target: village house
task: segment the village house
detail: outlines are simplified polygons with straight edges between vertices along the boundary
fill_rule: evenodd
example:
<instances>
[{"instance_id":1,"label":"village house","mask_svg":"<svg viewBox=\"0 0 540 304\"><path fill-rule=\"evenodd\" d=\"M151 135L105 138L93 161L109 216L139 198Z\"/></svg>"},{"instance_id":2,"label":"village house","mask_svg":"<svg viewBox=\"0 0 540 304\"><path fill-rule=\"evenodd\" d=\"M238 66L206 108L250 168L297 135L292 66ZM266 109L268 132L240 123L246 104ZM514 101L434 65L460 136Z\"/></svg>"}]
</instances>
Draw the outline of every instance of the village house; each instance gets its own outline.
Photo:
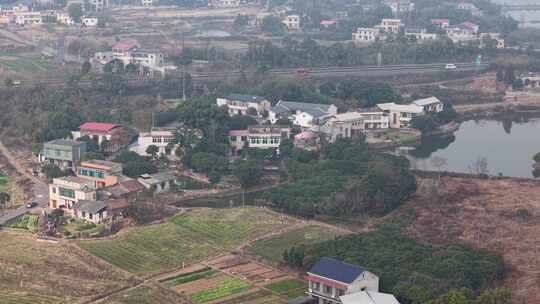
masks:
<instances>
[{"instance_id":1,"label":"village house","mask_svg":"<svg viewBox=\"0 0 540 304\"><path fill-rule=\"evenodd\" d=\"M391 8L393 14L396 15L406 13L413 12L415 8L415 4L412 2L408 0L383 0L383 4Z\"/></svg>"},{"instance_id":2,"label":"village house","mask_svg":"<svg viewBox=\"0 0 540 304\"><path fill-rule=\"evenodd\" d=\"M460 24L452 26L446 29L447 35L454 43L461 42L471 41L477 39L476 34L478 30L478 26L473 23L465 23L465 22Z\"/></svg>"},{"instance_id":3,"label":"village house","mask_svg":"<svg viewBox=\"0 0 540 304\"><path fill-rule=\"evenodd\" d=\"M171 172L162 172L154 174L143 174L136 180L145 187L151 194L155 195L163 193L169 192L176 180L176 176Z\"/></svg>"},{"instance_id":4,"label":"village house","mask_svg":"<svg viewBox=\"0 0 540 304\"><path fill-rule=\"evenodd\" d=\"M390 294L373 291L365 290L367 291L363 291L342 296L340 298L342 304L400 304L394 295Z\"/></svg>"},{"instance_id":5,"label":"village house","mask_svg":"<svg viewBox=\"0 0 540 304\"><path fill-rule=\"evenodd\" d=\"M81 19L81 23L83 26L90 27L96 27L98 24L98 19L97 17L93 17L83 16Z\"/></svg>"},{"instance_id":6,"label":"village house","mask_svg":"<svg viewBox=\"0 0 540 304\"><path fill-rule=\"evenodd\" d=\"M296 31L301 29L301 23L300 16L295 14L296 15L288 15L283 19L283 23L289 31Z\"/></svg>"},{"instance_id":7,"label":"village house","mask_svg":"<svg viewBox=\"0 0 540 304\"><path fill-rule=\"evenodd\" d=\"M353 32L352 37L353 40L357 42L368 43L374 42L378 40L380 36L380 29L376 28L357 28L356 32Z\"/></svg>"},{"instance_id":8,"label":"village house","mask_svg":"<svg viewBox=\"0 0 540 304\"><path fill-rule=\"evenodd\" d=\"M106 143L105 152L115 152L129 144L131 140L131 132L120 125L116 124L99 122L86 122L80 126L78 131L71 131L73 139L78 139L82 137L87 136L95 141L100 147L104 142Z\"/></svg>"},{"instance_id":9,"label":"village house","mask_svg":"<svg viewBox=\"0 0 540 304\"><path fill-rule=\"evenodd\" d=\"M213 0L209 3L211 3L212 7L219 8L226 8L239 7L241 3L241 1L239 0Z\"/></svg>"},{"instance_id":10,"label":"village house","mask_svg":"<svg viewBox=\"0 0 540 304\"><path fill-rule=\"evenodd\" d=\"M338 24L338 20L336 19L323 19L325 20L321 20L320 23L321 28L327 29L331 28L335 28Z\"/></svg>"},{"instance_id":11,"label":"village house","mask_svg":"<svg viewBox=\"0 0 540 304\"><path fill-rule=\"evenodd\" d=\"M538 73L534 73L530 72L519 76L519 78L522 82L525 87L534 88L540 87L540 74Z\"/></svg>"},{"instance_id":12,"label":"village house","mask_svg":"<svg viewBox=\"0 0 540 304\"><path fill-rule=\"evenodd\" d=\"M109 8L109 0L89 0L90 5L92 6L95 11L100 11L104 9ZM84 3L83 4L84 6ZM69 8L69 5L68 6Z\"/></svg>"},{"instance_id":13,"label":"village house","mask_svg":"<svg viewBox=\"0 0 540 304\"><path fill-rule=\"evenodd\" d=\"M224 97L217 98L217 105L221 107L222 106L226 106L230 115L248 115L248 109L252 108L257 112L257 116L261 116L269 110L271 106L271 102L265 98L261 96L252 95L236 94L229 94L228 96Z\"/></svg>"},{"instance_id":14,"label":"village house","mask_svg":"<svg viewBox=\"0 0 540 304\"><path fill-rule=\"evenodd\" d=\"M39 162L42 164L53 164L64 170L70 169L75 171L75 164L80 160L82 155L86 152L86 143L72 140L58 139L44 143L42 152L39 155Z\"/></svg>"},{"instance_id":15,"label":"village house","mask_svg":"<svg viewBox=\"0 0 540 304\"><path fill-rule=\"evenodd\" d=\"M72 17L68 14L63 12L60 12L56 14L56 21L61 24L67 25L71 25L75 24L75 23Z\"/></svg>"},{"instance_id":16,"label":"village house","mask_svg":"<svg viewBox=\"0 0 540 304\"><path fill-rule=\"evenodd\" d=\"M375 28L379 29L385 32L386 33L397 34L404 25L400 19L382 19L381 23L380 24L375 26Z\"/></svg>"},{"instance_id":17,"label":"village house","mask_svg":"<svg viewBox=\"0 0 540 304\"><path fill-rule=\"evenodd\" d=\"M141 0L140 2L142 7L149 7L153 5L153 0Z\"/></svg>"},{"instance_id":18,"label":"village house","mask_svg":"<svg viewBox=\"0 0 540 304\"><path fill-rule=\"evenodd\" d=\"M283 139L289 139L291 131L289 127L255 125L257 126L250 126L245 130L233 130L229 131L228 137L231 147L233 156L239 153L245 148L272 149L276 149L277 153L279 153L279 147Z\"/></svg>"},{"instance_id":19,"label":"village house","mask_svg":"<svg viewBox=\"0 0 540 304\"><path fill-rule=\"evenodd\" d=\"M52 184L49 184L49 207L54 209L61 208L72 214L72 209L73 205L81 200L87 200L92 201L96 200L96 189L93 181L80 178L81 177L65 176L67 177L54 178Z\"/></svg>"},{"instance_id":20,"label":"village house","mask_svg":"<svg viewBox=\"0 0 540 304\"><path fill-rule=\"evenodd\" d=\"M316 125L316 120L320 119L327 116L336 115L337 113L337 107L334 105L309 103L293 102L280 100L278 103L269 110L269 118L271 123L274 124L280 119L290 119L294 124L303 128L308 129Z\"/></svg>"},{"instance_id":21,"label":"village house","mask_svg":"<svg viewBox=\"0 0 540 304\"><path fill-rule=\"evenodd\" d=\"M384 103L382 104L377 104L378 108L389 115L389 128L405 128L409 127L411 121L414 117L424 115L423 107L414 104L408 105L404 105L392 103Z\"/></svg>"},{"instance_id":22,"label":"village house","mask_svg":"<svg viewBox=\"0 0 540 304\"><path fill-rule=\"evenodd\" d=\"M114 44L111 49L111 52L98 52L94 54L94 59L101 64L106 64L114 60L120 60L124 66L131 64L138 66L139 70L145 73L151 74L155 72L164 73L165 69L164 64L164 57L162 53L157 51L140 50L135 42L131 41L122 41Z\"/></svg>"},{"instance_id":23,"label":"village house","mask_svg":"<svg viewBox=\"0 0 540 304\"><path fill-rule=\"evenodd\" d=\"M77 167L76 175L79 177L93 182L95 188L103 188L116 185L122 177L122 164L103 160L89 160L80 163Z\"/></svg>"},{"instance_id":24,"label":"village house","mask_svg":"<svg viewBox=\"0 0 540 304\"><path fill-rule=\"evenodd\" d=\"M129 203L133 203L144 197L144 191L146 188L140 183L136 180L126 178L126 179L113 186L103 189L102 192L106 197L114 199L126 199Z\"/></svg>"},{"instance_id":25,"label":"village house","mask_svg":"<svg viewBox=\"0 0 540 304\"><path fill-rule=\"evenodd\" d=\"M293 143L296 148L298 148L309 151L313 151L318 149L320 141L319 137L315 132L311 131L304 131L294 136L294 139Z\"/></svg>"},{"instance_id":26,"label":"village house","mask_svg":"<svg viewBox=\"0 0 540 304\"><path fill-rule=\"evenodd\" d=\"M351 138L358 137L362 133L363 127L363 117L360 113L356 112L346 112L348 113L337 114L327 118L319 121L319 125L316 126L311 130L321 133L325 134L328 141L332 143L339 139L346 138Z\"/></svg>"},{"instance_id":27,"label":"village house","mask_svg":"<svg viewBox=\"0 0 540 304\"><path fill-rule=\"evenodd\" d=\"M364 291L369 291L378 292L379 288L379 279L376 275L361 267L330 258L321 258L307 273L309 282L308 289L308 293L312 298L316 299L318 304L342 304L340 297L351 294Z\"/></svg>"},{"instance_id":28,"label":"village house","mask_svg":"<svg viewBox=\"0 0 540 304\"><path fill-rule=\"evenodd\" d=\"M480 48L484 48L486 47L486 43L490 40L497 49L504 49L506 45L505 46L505 42L504 38L502 38L500 33L481 33L480 36Z\"/></svg>"},{"instance_id":29,"label":"village house","mask_svg":"<svg viewBox=\"0 0 540 304\"><path fill-rule=\"evenodd\" d=\"M365 109L358 112L362 117L362 126L361 126L365 133L388 129L389 127L389 118L387 114L377 109L370 110L369 109Z\"/></svg>"},{"instance_id":30,"label":"village house","mask_svg":"<svg viewBox=\"0 0 540 304\"><path fill-rule=\"evenodd\" d=\"M450 20L448 19L432 19L430 23L436 26L441 29L446 29L450 27Z\"/></svg>"},{"instance_id":31,"label":"village house","mask_svg":"<svg viewBox=\"0 0 540 304\"><path fill-rule=\"evenodd\" d=\"M164 155L169 158L174 159L176 158L175 154L175 150L180 146L176 143L175 128L154 128L149 132L141 132L137 140L137 144L131 147L130 150L142 156L151 156L146 152L148 147L152 145L156 146L158 149L158 155Z\"/></svg>"},{"instance_id":32,"label":"village house","mask_svg":"<svg viewBox=\"0 0 540 304\"><path fill-rule=\"evenodd\" d=\"M444 105L442 101L435 97L429 97L427 98L419 99L412 102L413 105L415 105L423 107L423 112L426 113L435 113L442 112L444 109Z\"/></svg>"},{"instance_id":33,"label":"village house","mask_svg":"<svg viewBox=\"0 0 540 304\"><path fill-rule=\"evenodd\" d=\"M107 207L108 207L106 203L101 201L80 200L72 206L72 214L73 218L78 219L82 219L86 221L91 222L95 224L98 224L104 221L108 216Z\"/></svg>"},{"instance_id":34,"label":"village house","mask_svg":"<svg viewBox=\"0 0 540 304\"><path fill-rule=\"evenodd\" d=\"M470 12L472 16L478 17L483 16L483 12L471 2L459 2L455 5L458 10L462 10Z\"/></svg>"},{"instance_id":35,"label":"village house","mask_svg":"<svg viewBox=\"0 0 540 304\"><path fill-rule=\"evenodd\" d=\"M14 19L15 24L23 26L28 25L40 25L43 23L41 14L40 12L18 11L13 13Z\"/></svg>"},{"instance_id":36,"label":"village house","mask_svg":"<svg viewBox=\"0 0 540 304\"><path fill-rule=\"evenodd\" d=\"M407 27L406 29L405 27L404 35L407 37L414 37L414 39L418 41L429 40L434 40L438 38L437 34L428 33L426 28L422 27Z\"/></svg>"}]
</instances>

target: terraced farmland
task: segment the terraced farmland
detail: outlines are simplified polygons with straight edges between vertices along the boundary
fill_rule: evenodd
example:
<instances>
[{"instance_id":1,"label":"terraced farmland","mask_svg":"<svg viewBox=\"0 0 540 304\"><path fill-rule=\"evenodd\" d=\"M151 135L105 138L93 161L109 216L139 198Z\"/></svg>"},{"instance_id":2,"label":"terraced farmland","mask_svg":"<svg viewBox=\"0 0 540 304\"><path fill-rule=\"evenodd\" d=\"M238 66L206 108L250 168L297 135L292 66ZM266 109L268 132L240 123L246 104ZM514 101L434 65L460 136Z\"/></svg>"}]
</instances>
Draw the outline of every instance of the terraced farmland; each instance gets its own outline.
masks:
<instances>
[{"instance_id":1,"label":"terraced farmland","mask_svg":"<svg viewBox=\"0 0 540 304\"><path fill-rule=\"evenodd\" d=\"M144 285L146 286L141 286L123 293L117 294L101 303L104 304L171 304L181 304L186 302L181 296L174 292L158 286L154 285Z\"/></svg>"},{"instance_id":2,"label":"terraced farmland","mask_svg":"<svg viewBox=\"0 0 540 304\"><path fill-rule=\"evenodd\" d=\"M81 255L81 251L70 245L39 242L30 234L16 231L0 230L0 304L38 304L75 303L86 300L94 296L133 284L134 278L114 270L91 257Z\"/></svg>"},{"instance_id":3,"label":"terraced farmland","mask_svg":"<svg viewBox=\"0 0 540 304\"><path fill-rule=\"evenodd\" d=\"M223 280L212 287L200 290L190 295L190 297L194 302L198 303L202 303L226 297L243 291L252 288L250 284L237 278L228 277Z\"/></svg>"},{"instance_id":4,"label":"terraced farmland","mask_svg":"<svg viewBox=\"0 0 540 304\"><path fill-rule=\"evenodd\" d=\"M82 248L118 267L137 274L144 275L153 274L173 269L182 265L191 263L233 248L247 240L287 226L293 223L289 220L283 220L278 216L262 209L250 208L243 209L213 209L199 210L189 213L175 216L168 222L163 224L134 228L110 240L90 241L85 241L78 243Z\"/></svg>"}]
</instances>

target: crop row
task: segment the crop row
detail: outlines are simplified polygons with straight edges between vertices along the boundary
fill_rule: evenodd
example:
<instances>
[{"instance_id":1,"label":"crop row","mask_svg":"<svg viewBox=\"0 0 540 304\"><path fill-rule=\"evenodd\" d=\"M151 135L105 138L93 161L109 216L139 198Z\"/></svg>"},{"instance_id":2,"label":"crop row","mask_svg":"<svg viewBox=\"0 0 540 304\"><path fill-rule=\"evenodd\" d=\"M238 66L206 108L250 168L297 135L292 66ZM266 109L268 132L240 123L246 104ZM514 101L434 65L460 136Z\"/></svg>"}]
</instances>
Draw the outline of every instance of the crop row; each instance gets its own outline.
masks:
<instances>
[{"instance_id":1,"label":"crop row","mask_svg":"<svg viewBox=\"0 0 540 304\"><path fill-rule=\"evenodd\" d=\"M251 288L250 284L241 280L237 278L228 277L224 280L216 285L216 286L198 291L190 296L192 300L198 303L202 303L218 299L232 295Z\"/></svg>"}]
</instances>

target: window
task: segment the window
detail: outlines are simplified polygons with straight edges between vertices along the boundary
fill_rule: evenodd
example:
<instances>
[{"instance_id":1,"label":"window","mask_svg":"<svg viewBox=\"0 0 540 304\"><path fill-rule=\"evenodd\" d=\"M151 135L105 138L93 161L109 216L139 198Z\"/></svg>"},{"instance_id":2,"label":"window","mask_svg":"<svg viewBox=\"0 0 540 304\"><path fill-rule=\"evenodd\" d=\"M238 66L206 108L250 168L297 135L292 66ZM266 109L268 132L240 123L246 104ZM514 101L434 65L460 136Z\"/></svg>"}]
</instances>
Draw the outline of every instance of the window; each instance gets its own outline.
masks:
<instances>
[{"instance_id":1,"label":"window","mask_svg":"<svg viewBox=\"0 0 540 304\"><path fill-rule=\"evenodd\" d=\"M230 141L235 142L237 141L237 137L235 136L231 136L230 139Z\"/></svg>"},{"instance_id":2,"label":"window","mask_svg":"<svg viewBox=\"0 0 540 304\"><path fill-rule=\"evenodd\" d=\"M345 295L345 290L341 289L338 289L337 292L338 292L338 296L340 296L340 297L344 295Z\"/></svg>"},{"instance_id":3,"label":"window","mask_svg":"<svg viewBox=\"0 0 540 304\"><path fill-rule=\"evenodd\" d=\"M313 282L312 280L312 289L315 291L319 291L320 289L320 283L318 282Z\"/></svg>"},{"instance_id":4,"label":"window","mask_svg":"<svg viewBox=\"0 0 540 304\"><path fill-rule=\"evenodd\" d=\"M75 198L75 192L74 190L65 188L59 187L59 195L62 196L71 198Z\"/></svg>"},{"instance_id":5,"label":"window","mask_svg":"<svg viewBox=\"0 0 540 304\"><path fill-rule=\"evenodd\" d=\"M244 142L248 139L247 138L246 136L242 136L241 139L242 142Z\"/></svg>"},{"instance_id":6,"label":"window","mask_svg":"<svg viewBox=\"0 0 540 304\"><path fill-rule=\"evenodd\" d=\"M52 190L53 193L56 193L57 192L56 187L53 187Z\"/></svg>"},{"instance_id":7,"label":"window","mask_svg":"<svg viewBox=\"0 0 540 304\"><path fill-rule=\"evenodd\" d=\"M331 294L332 292L332 287L327 285L323 285L323 289L324 293Z\"/></svg>"},{"instance_id":8,"label":"window","mask_svg":"<svg viewBox=\"0 0 540 304\"><path fill-rule=\"evenodd\" d=\"M89 219L93 220L91 219L93 219L93 214L89 213Z\"/></svg>"},{"instance_id":9,"label":"window","mask_svg":"<svg viewBox=\"0 0 540 304\"><path fill-rule=\"evenodd\" d=\"M82 216L83 218L86 217L86 212L84 211L82 211Z\"/></svg>"}]
</instances>

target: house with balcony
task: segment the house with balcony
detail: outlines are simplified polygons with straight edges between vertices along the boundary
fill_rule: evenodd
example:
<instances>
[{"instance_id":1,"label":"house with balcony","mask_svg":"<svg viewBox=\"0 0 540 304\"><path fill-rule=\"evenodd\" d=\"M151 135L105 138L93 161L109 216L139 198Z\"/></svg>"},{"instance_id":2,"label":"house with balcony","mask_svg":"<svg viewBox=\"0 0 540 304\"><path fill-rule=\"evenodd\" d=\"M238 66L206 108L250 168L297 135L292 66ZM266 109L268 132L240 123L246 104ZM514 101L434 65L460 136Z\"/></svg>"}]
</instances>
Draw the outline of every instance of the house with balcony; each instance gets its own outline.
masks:
<instances>
[{"instance_id":1,"label":"house with balcony","mask_svg":"<svg viewBox=\"0 0 540 304\"><path fill-rule=\"evenodd\" d=\"M175 151L179 145L176 141L175 130L174 128L154 128L149 132L141 132L137 140L137 144L130 147L130 150L142 156L149 156L146 152L149 146L153 145L158 147L158 155L164 155L169 158L175 158Z\"/></svg>"},{"instance_id":2,"label":"house with balcony","mask_svg":"<svg viewBox=\"0 0 540 304\"><path fill-rule=\"evenodd\" d=\"M77 167L76 175L80 178L93 182L95 188L103 188L113 186L117 184L121 180L122 176L122 164L103 160L89 160L80 163Z\"/></svg>"},{"instance_id":3,"label":"house with balcony","mask_svg":"<svg viewBox=\"0 0 540 304\"><path fill-rule=\"evenodd\" d=\"M43 22L42 17L40 12L24 11L17 11L13 13L14 19L15 24L23 26L28 25L39 25L43 24Z\"/></svg>"},{"instance_id":4,"label":"house with balcony","mask_svg":"<svg viewBox=\"0 0 540 304\"><path fill-rule=\"evenodd\" d=\"M269 110L269 119L272 124L275 124L278 120L283 118L291 120L296 125L306 129L310 129L317 124L317 120L337 114L337 108L335 105L295 102L285 101L281 100Z\"/></svg>"},{"instance_id":5,"label":"house with balcony","mask_svg":"<svg viewBox=\"0 0 540 304\"><path fill-rule=\"evenodd\" d=\"M324 134L329 142L334 142L339 139L346 138L351 138L358 137L362 133L363 127L363 117L361 113L355 112L348 112L346 113L338 114L331 116L326 119L319 120L319 125L315 126L312 130L318 133Z\"/></svg>"},{"instance_id":6,"label":"house with balcony","mask_svg":"<svg viewBox=\"0 0 540 304\"><path fill-rule=\"evenodd\" d=\"M282 22L289 31L297 31L301 29L301 20L300 15L292 14L294 15L289 15L285 16Z\"/></svg>"},{"instance_id":7,"label":"house with balcony","mask_svg":"<svg viewBox=\"0 0 540 304\"><path fill-rule=\"evenodd\" d=\"M374 132L381 130L385 130L389 128L389 118L387 114L377 109L365 109L358 112L362 117L362 124L361 128L365 133Z\"/></svg>"},{"instance_id":8,"label":"house with balcony","mask_svg":"<svg viewBox=\"0 0 540 304\"><path fill-rule=\"evenodd\" d=\"M83 26L90 27L95 27L98 25L98 21L99 21L97 17L87 16L83 16L81 19L81 23Z\"/></svg>"},{"instance_id":9,"label":"house with balcony","mask_svg":"<svg viewBox=\"0 0 540 304\"><path fill-rule=\"evenodd\" d=\"M409 127L411 121L414 117L424 115L424 108L415 104L405 105L393 103L385 103L381 104L377 104L378 108L389 116L389 127L398 129L401 128L405 128Z\"/></svg>"},{"instance_id":10,"label":"house with balcony","mask_svg":"<svg viewBox=\"0 0 540 304\"><path fill-rule=\"evenodd\" d=\"M428 33L426 28L422 27L407 27L406 29L405 27L404 35L407 37L412 37L417 41L430 40L434 40L438 38L437 34L429 33Z\"/></svg>"},{"instance_id":11,"label":"house with balcony","mask_svg":"<svg viewBox=\"0 0 540 304\"><path fill-rule=\"evenodd\" d=\"M47 164L53 164L64 170L70 169L75 171L75 164L79 161L81 157L86 151L86 142L75 141L73 140L58 139L44 143L42 151L39 156L39 161L42 165Z\"/></svg>"},{"instance_id":12,"label":"house with balcony","mask_svg":"<svg viewBox=\"0 0 540 304\"><path fill-rule=\"evenodd\" d=\"M308 293L312 298L316 299L318 304L341 304L342 302L340 297L364 291L378 292L379 288L379 279L376 275L361 267L331 258L321 258L307 273L309 282Z\"/></svg>"},{"instance_id":13,"label":"house with balcony","mask_svg":"<svg viewBox=\"0 0 540 304\"><path fill-rule=\"evenodd\" d=\"M95 141L100 147L105 141L105 152L115 152L126 146L131 142L132 136L132 132L118 124L99 122L86 122L80 126L78 131L71 131L73 139L78 139L82 137L87 136Z\"/></svg>"},{"instance_id":14,"label":"house with balcony","mask_svg":"<svg viewBox=\"0 0 540 304\"><path fill-rule=\"evenodd\" d=\"M413 12L415 8L415 4L412 2L408 0L384 0L382 3L387 6L391 9L393 14L395 15Z\"/></svg>"},{"instance_id":15,"label":"house with balcony","mask_svg":"<svg viewBox=\"0 0 540 304\"><path fill-rule=\"evenodd\" d=\"M92 181L78 177L66 176L67 177L54 178L52 184L49 185L49 207L54 209L59 208L65 209L68 213L73 214L73 205L82 200L92 201L96 201L96 189L93 181Z\"/></svg>"},{"instance_id":16,"label":"house with balcony","mask_svg":"<svg viewBox=\"0 0 540 304\"><path fill-rule=\"evenodd\" d=\"M397 34L404 25L401 20L402 19L385 19L387 18L383 19L382 20L380 24L375 26L375 28L379 29L384 32L390 34Z\"/></svg>"},{"instance_id":17,"label":"house with balcony","mask_svg":"<svg viewBox=\"0 0 540 304\"><path fill-rule=\"evenodd\" d=\"M291 131L289 127L257 125L253 126L249 126L247 130L231 130L228 135L229 142L232 150L232 154L238 154L245 148L272 149L276 149L276 152L279 153L279 147L282 141L282 140L290 138Z\"/></svg>"},{"instance_id":18,"label":"house with balcony","mask_svg":"<svg viewBox=\"0 0 540 304\"><path fill-rule=\"evenodd\" d=\"M378 28L357 28L355 33L353 31L352 38L355 42L368 43L374 42L378 40L380 37L380 29Z\"/></svg>"},{"instance_id":19,"label":"house with balcony","mask_svg":"<svg viewBox=\"0 0 540 304\"><path fill-rule=\"evenodd\" d=\"M412 102L413 105L421 106L423 109L424 113L435 113L442 112L444 109L444 105L442 101L435 97L429 97L427 98L419 99Z\"/></svg>"},{"instance_id":20,"label":"house with balcony","mask_svg":"<svg viewBox=\"0 0 540 304\"><path fill-rule=\"evenodd\" d=\"M257 116L261 116L271 108L271 102L264 97L255 95L233 94L226 95L228 96L217 98L216 102L218 106L226 106L230 115L248 115L248 109L252 108L257 111Z\"/></svg>"}]
</instances>

